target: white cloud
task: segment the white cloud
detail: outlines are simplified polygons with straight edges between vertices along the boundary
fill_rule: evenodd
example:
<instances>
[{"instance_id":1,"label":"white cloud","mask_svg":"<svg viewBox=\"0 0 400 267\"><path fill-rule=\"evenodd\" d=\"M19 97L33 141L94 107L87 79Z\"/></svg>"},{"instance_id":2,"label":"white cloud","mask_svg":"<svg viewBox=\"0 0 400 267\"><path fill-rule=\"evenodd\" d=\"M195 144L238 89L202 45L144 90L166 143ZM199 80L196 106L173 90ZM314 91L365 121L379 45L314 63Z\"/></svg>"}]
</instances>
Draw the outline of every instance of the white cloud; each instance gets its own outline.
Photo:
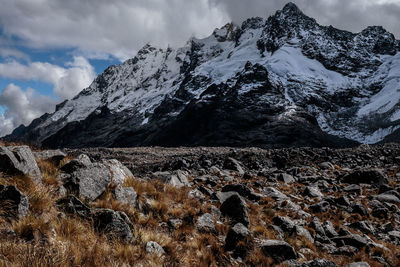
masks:
<instances>
[{"instance_id":1,"label":"white cloud","mask_svg":"<svg viewBox=\"0 0 400 267\"><path fill-rule=\"evenodd\" d=\"M50 97L37 94L33 89L29 88L25 91L24 91L19 87L13 84L9 84L6 88L4 88L0 95L0 105L7 107L4 114L0 114L0 137L10 133L15 128L22 124L27 125L34 119L37 118L47 112L53 112L55 105L58 101Z\"/></svg>"},{"instance_id":2,"label":"white cloud","mask_svg":"<svg viewBox=\"0 0 400 267\"><path fill-rule=\"evenodd\" d=\"M0 23L6 35L20 37L26 45L43 48L50 47L72 47L84 51L92 51L98 53L109 53L122 60L134 56L135 52L148 42L163 46L170 44L174 46L184 44L191 35L202 36L209 35L215 27L224 25L228 21L228 17L221 9L209 4L209 0L116 0L112 1L104 0L12 0L0 0L1 7L0 12Z\"/></svg>"},{"instance_id":3,"label":"white cloud","mask_svg":"<svg viewBox=\"0 0 400 267\"><path fill-rule=\"evenodd\" d=\"M3 47L0 47L0 56L5 59L13 58L17 59L21 59L29 62L30 56L16 49Z\"/></svg>"},{"instance_id":4,"label":"white cloud","mask_svg":"<svg viewBox=\"0 0 400 267\"><path fill-rule=\"evenodd\" d=\"M13 61L4 63L0 63L0 77L28 81L40 81L49 83L54 85L54 94L58 96L62 99L66 99L71 98L81 91L81 90L90 85L96 75L94 69L86 59L82 57L74 57L73 62L66 63L66 68L44 62L34 62L27 64L22 64L16 61Z\"/></svg>"}]
</instances>

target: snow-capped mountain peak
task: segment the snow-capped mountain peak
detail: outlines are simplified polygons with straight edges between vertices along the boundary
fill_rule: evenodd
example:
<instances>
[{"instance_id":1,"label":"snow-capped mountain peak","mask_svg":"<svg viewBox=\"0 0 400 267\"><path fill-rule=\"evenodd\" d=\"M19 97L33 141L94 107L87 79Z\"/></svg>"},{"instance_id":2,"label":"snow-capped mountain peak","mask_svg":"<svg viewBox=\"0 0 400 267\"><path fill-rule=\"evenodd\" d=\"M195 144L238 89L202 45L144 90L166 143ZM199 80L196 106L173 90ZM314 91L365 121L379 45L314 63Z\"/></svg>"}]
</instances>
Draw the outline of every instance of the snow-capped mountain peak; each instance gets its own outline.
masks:
<instances>
[{"instance_id":1,"label":"snow-capped mountain peak","mask_svg":"<svg viewBox=\"0 0 400 267\"><path fill-rule=\"evenodd\" d=\"M148 44L138 51L136 57L116 66L112 66L96 78L92 84L73 99L59 105L54 114L47 114L27 127L20 127L8 138L35 141L48 146L125 146L148 145L244 145L271 146L296 145L349 145L358 142L373 143L385 140L396 140L396 130L400 128L400 42L390 33L378 26L369 27L359 33L353 33L318 24L315 19L308 17L292 2L268 18L249 18L240 26L230 23L213 32L209 37L201 39L191 38L183 48L158 48Z\"/></svg>"}]
</instances>

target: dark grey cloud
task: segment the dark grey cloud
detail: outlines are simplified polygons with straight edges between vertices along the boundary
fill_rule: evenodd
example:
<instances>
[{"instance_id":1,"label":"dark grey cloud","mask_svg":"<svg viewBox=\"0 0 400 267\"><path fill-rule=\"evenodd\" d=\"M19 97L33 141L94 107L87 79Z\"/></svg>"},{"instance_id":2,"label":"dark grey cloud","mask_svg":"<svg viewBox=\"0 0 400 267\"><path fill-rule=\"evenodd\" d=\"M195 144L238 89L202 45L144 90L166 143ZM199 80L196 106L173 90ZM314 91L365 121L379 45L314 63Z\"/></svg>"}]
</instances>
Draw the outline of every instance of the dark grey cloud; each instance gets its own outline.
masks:
<instances>
[{"instance_id":1,"label":"dark grey cloud","mask_svg":"<svg viewBox=\"0 0 400 267\"><path fill-rule=\"evenodd\" d=\"M383 26L389 31L393 33L398 38L400 38L400 28L397 26L400 25L400 0L377 0L379 1L368 0L291 0L296 4L308 15L316 19L320 24L327 25L331 25L337 28L356 32L360 31L368 26L374 25ZM248 0L244 1L240 0L210 0L211 4L223 9L233 21L240 22L246 18L254 16L267 17L283 7L289 0Z\"/></svg>"}]
</instances>

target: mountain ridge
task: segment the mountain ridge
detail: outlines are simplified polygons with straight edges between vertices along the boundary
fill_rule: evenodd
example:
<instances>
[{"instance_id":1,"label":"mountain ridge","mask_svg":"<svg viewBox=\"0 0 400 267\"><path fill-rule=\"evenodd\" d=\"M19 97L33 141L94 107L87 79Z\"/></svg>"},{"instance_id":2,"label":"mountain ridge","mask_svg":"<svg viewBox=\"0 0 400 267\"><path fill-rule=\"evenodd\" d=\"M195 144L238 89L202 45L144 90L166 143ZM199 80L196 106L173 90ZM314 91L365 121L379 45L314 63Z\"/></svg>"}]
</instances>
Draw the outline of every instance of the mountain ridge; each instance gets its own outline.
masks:
<instances>
[{"instance_id":1,"label":"mountain ridge","mask_svg":"<svg viewBox=\"0 0 400 267\"><path fill-rule=\"evenodd\" d=\"M308 17L294 3L290 3L267 19L251 18L243 22L241 26L229 23L213 32L211 36L203 39L191 38L184 47L176 49L162 49L147 45L140 50L135 58L126 61L120 65L108 68L74 98L59 105L54 114L46 114L27 127L21 126L4 139L34 142L49 147L116 146L139 146L146 145L179 146L212 145L280 147L285 146L351 146L360 143L372 143L383 142L400 127L400 97L397 91L400 87L400 42L390 33L378 26L369 27L359 33L353 33L318 24L315 19Z\"/></svg>"}]
</instances>

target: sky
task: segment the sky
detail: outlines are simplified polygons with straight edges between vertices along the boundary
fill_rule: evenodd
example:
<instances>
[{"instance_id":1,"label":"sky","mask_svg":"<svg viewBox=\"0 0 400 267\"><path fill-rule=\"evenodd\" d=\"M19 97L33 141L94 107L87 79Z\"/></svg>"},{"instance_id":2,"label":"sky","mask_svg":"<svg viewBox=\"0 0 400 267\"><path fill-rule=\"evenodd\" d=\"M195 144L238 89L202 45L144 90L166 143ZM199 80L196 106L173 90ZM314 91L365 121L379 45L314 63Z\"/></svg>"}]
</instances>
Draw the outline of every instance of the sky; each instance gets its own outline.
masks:
<instances>
[{"instance_id":1,"label":"sky","mask_svg":"<svg viewBox=\"0 0 400 267\"><path fill-rule=\"evenodd\" d=\"M276 0L115 0L0 0L0 136L8 134L15 128L22 124L27 125L34 119L47 112L54 112L55 105L67 99L71 99L83 89L89 86L95 77L110 65L119 64L125 60L135 56L136 52L147 43L162 47L182 47L190 37L202 38L211 34L214 29L232 21L238 24L248 18L258 16L266 18L282 8L288 1ZM357 32L371 25L382 25L400 40L400 0L293 0L305 13L324 25L332 25L337 28Z\"/></svg>"}]
</instances>

